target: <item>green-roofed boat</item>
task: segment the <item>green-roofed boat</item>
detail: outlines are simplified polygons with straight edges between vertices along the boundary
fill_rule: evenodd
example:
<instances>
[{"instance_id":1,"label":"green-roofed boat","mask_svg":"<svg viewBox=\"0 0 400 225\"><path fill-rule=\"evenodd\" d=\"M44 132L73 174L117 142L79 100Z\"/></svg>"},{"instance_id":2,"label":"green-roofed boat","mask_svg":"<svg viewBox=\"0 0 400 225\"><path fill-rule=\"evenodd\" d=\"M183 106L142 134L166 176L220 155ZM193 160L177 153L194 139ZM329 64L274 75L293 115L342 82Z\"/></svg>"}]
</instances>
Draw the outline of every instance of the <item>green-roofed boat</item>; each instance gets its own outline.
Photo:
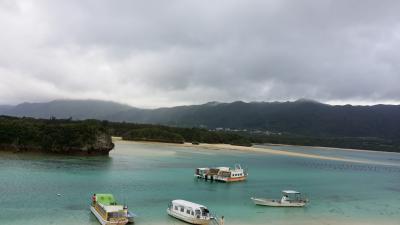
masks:
<instances>
[{"instance_id":1,"label":"green-roofed boat","mask_svg":"<svg viewBox=\"0 0 400 225\"><path fill-rule=\"evenodd\" d=\"M92 197L92 203L90 207L91 211L96 217L102 225L124 225L129 222L128 217L128 210L127 206L119 205L112 194L94 194Z\"/></svg>"}]
</instances>

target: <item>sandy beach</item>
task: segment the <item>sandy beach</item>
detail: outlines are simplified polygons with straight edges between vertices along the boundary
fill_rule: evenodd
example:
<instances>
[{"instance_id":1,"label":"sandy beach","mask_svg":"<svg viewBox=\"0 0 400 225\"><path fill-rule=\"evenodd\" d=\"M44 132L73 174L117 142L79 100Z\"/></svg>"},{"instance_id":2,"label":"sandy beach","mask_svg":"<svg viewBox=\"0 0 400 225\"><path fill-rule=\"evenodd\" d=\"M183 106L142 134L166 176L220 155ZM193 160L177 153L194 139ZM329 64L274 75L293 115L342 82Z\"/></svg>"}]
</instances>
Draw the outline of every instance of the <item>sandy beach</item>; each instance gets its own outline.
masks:
<instances>
[{"instance_id":1,"label":"sandy beach","mask_svg":"<svg viewBox=\"0 0 400 225\"><path fill-rule=\"evenodd\" d=\"M226 144L210 144L202 143L198 145L194 145L191 143L185 142L187 143L181 144L168 143L156 142L134 141L129 141L123 140L119 137L113 137L113 141L124 142L135 142L145 144L157 145L170 146L190 148L195 148L201 150L201 149L212 150L227 150L247 152L252 152L269 154L278 155L282 155L294 157L310 158L315 159L346 162L356 163L382 165L395 166L399 166L398 164L368 160L361 160L342 158L338 157L324 156L315 154L307 153L292 152L288 150L279 150L267 148L239 146ZM366 151L370 152L372 151L364 150L344 149L339 149L344 151ZM323 149L329 151L329 148L324 147ZM284 147L286 145L279 145ZM338 149L340 148L332 148L334 149ZM317 148L315 147L309 147L312 148Z\"/></svg>"}]
</instances>

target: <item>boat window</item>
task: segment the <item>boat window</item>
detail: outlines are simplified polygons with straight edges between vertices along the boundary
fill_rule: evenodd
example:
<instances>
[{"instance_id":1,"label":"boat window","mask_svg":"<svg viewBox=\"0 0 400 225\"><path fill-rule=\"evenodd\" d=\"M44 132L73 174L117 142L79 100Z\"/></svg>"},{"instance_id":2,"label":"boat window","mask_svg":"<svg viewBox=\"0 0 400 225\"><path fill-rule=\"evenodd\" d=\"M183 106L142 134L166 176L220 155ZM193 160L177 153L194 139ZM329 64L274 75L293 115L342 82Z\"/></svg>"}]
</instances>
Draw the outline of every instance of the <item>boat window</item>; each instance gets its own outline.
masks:
<instances>
[{"instance_id":1,"label":"boat window","mask_svg":"<svg viewBox=\"0 0 400 225\"><path fill-rule=\"evenodd\" d=\"M117 212L109 212L108 214L108 218L118 218L123 216L119 213Z\"/></svg>"},{"instance_id":2,"label":"boat window","mask_svg":"<svg viewBox=\"0 0 400 225\"><path fill-rule=\"evenodd\" d=\"M108 214L107 213L103 208L98 205L96 205L96 209L100 214L104 215Z\"/></svg>"},{"instance_id":3,"label":"boat window","mask_svg":"<svg viewBox=\"0 0 400 225\"><path fill-rule=\"evenodd\" d=\"M188 208L186 211L187 214L190 214L190 210Z\"/></svg>"},{"instance_id":4,"label":"boat window","mask_svg":"<svg viewBox=\"0 0 400 225\"><path fill-rule=\"evenodd\" d=\"M184 207L181 207L180 210L182 212L184 212Z\"/></svg>"},{"instance_id":5,"label":"boat window","mask_svg":"<svg viewBox=\"0 0 400 225\"><path fill-rule=\"evenodd\" d=\"M201 211L197 209L196 208L195 213L196 215L200 215L201 213Z\"/></svg>"},{"instance_id":6,"label":"boat window","mask_svg":"<svg viewBox=\"0 0 400 225\"><path fill-rule=\"evenodd\" d=\"M210 211L206 208L200 207L202 214L202 216L207 216L209 212Z\"/></svg>"},{"instance_id":7,"label":"boat window","mask_svg":"<svg viewBox=\"0 0 400 225\"><path fill-rule=\"evenodd\" d=\"M178 207L176 206L173 208L176 210L178 210Z\"/></svg>"},{"instance_id":8,"label":"boat window","mask_svg":"<svg viewBox=\"0 0 400 225\"><path fill-rule=\"evenodd\" d=\"M194 214L194 212L192 210L191 213L192 217Z\"/></svg>"}]
</instances>

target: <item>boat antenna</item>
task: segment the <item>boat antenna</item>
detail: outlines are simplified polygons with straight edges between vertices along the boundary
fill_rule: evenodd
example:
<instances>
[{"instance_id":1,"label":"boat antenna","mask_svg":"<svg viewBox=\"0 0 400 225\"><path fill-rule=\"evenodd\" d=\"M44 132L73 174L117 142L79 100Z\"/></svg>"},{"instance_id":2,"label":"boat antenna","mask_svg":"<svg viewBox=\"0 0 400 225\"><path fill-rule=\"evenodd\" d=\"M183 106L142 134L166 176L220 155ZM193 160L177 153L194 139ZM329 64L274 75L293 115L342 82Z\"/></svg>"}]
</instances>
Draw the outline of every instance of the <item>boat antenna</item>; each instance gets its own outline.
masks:
<instances>
[{"instance_id":1,"label":"boat antenna","mask_svg":"<svg viewBox=\"0 0 400 225\"><path fill-rule=\"evenodd\" d=\"M126 198L124 196L124 208L128 209L128 206L126 202Z\"/></svg>"}]
</instances>

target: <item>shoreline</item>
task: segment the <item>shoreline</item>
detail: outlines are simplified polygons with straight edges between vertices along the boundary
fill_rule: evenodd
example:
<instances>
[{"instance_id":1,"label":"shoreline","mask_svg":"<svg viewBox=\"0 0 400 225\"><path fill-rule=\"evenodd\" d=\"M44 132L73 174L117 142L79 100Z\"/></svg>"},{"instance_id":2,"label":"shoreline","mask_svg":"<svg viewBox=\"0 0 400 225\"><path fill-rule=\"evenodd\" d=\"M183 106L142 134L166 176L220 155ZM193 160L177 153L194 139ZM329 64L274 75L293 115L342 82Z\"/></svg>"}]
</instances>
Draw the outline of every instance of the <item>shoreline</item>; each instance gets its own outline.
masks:
<instances>
[{"instance_id":1,"label":"shoreline","mask_svg":"<svg viewBox=\"0 0 400 225\"><path fill-rule=\"evenodd\" d=\"M268 145L275 146L279 146L286 147L284 146L295 147L303 147L319 149L326 150L332 149L344 151L365 152L380 153L396 153L400 154L400 152L383 151L371 150L363 149L345 148L334 147L318 146L314 146L298 145L282 144L264 143L256 143L253 145L263 145L267 146Z\"/></svg>"},{"instance_id":2,"label":"shoreline","mask_svg":"<svg viewBox=\"0 0 400 225\"><path fill-rule=\"evenodd\" d=\"M198 149L212 150L216 151L221 150L225 150L245 152L263 153L267 154L306 158L325 160L345 162L366 164L370 164L392 166L399 166L399 164L394 164L375 161L367 160L361 160L341 158L340 157L324 156L308 153L304 153L292 152L288 150L278 150L266 148L238 146L234 145L224 144L211 144L201 143L198 145L194 145L188 142L182 144L166 143L158 142L136 141L123 140L117 137L113 137L113 141L120 142L135 143L166 146L182 147ZM338 149L345 151L357 151L364 152L362 151L371 152L368 150L364 150ZM330 151L327 146L325 150ZM279 146L285 146L284 144ZM304 147L309 147L307 146L301 146ZM337 149L336 147L332 149Z\"/></svg>"},{"instance_id":3,"label":"shoreline","mask_svg":"<svg viewBox=\"0 0 400 225\"><path fill-rule=\"evenodd\" d=\"M284 146L295 147L302 147L318 149L327 150L333 149L336 150L347 151L362 152L383 153L389 154L394 153L400 154L400 152L370 150L364 149L344 148L335 147L319 146L296 145L286 144L263 143L253 143L253 146L250 146L250 148L256 146L263 146L263 145L267 147L268 145L273 146L279 146L286 147ZM171 143L167 142L144 141L143 141L133 141L131 142L144 143L163 144L181 145L188 144L192 145L190 142L186 142L182 144ZM226 144L216 144L200 143L200 144L196 146L203 145L226 145L236 147L234 146L241 147L247 147L245 146L234 145ZM122 137L112 136L112 140L121 141L132 141L130 140L123 140Z\"/></svg>"}]
</instances>

